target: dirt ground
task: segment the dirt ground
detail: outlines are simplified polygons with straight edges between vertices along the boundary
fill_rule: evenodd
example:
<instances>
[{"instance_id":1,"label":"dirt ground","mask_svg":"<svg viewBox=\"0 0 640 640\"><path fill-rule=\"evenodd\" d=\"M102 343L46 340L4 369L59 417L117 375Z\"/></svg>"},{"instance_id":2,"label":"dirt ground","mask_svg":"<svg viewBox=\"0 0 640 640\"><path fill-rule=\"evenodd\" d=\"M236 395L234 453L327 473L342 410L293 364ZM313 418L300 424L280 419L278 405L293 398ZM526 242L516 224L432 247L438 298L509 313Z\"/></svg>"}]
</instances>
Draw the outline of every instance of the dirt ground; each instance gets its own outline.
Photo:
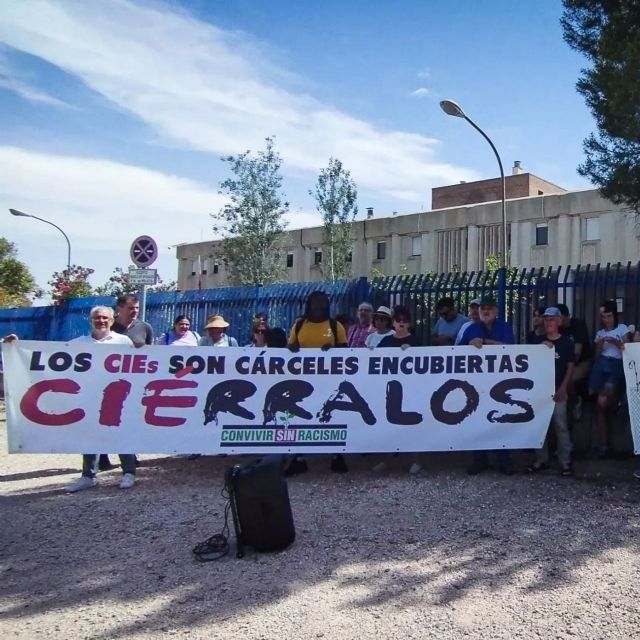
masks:
<instances>
[{"instance_id":1,"label":"dirt ground","mask_svg":"<svg viewBox=\"0 0 640 640\"><path fill-rule=\"evenodd\" d=\"M99 487L77 494L66 494L63 489L79 472L79 455L6 455L6 444L0 457L1 528L0 533L0 633L2 638L203 638L292 640L312 638L640 638L640 562L638 558L640 484L631 477L635 460L577 461L577 477L568 480L553 473L505 477L492 472L471 478L465 474L466 455L427 455L422 475L408 476L409 457L391 458L386 472L372 472L374 457L352 456L348 475L331 474L326 456L312 459L310 472L289 481L297 533L296 543L284 553L261 555L251 552L240 561L232 553L218 562L200 564L192 558L192 546L221 529L224 502L220 495L224 470L234 459L205 457L195 460L143 455L136 486L130 491L118 490L119 470L101 474ZM522 469L528 460L524 454L517 461ZM0 426L6 443L3 413Z\"/></svg>"}]
</instances>

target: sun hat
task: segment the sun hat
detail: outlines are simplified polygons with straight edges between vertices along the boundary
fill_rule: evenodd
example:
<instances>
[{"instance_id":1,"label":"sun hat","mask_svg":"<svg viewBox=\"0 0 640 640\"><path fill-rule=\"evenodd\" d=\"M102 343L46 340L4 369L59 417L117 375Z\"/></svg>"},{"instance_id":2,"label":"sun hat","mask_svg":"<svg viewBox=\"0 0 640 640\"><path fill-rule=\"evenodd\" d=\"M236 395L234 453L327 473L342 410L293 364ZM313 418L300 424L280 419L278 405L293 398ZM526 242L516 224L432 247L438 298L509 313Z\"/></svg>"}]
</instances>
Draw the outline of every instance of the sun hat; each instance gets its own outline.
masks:
<instances>
[{"instance_id":1,"label":"sun hat","mask_svg":"<svg viewBox=\"0 0 640 640\"><path fill-rule=\"evenodd\" d=\"M205 329L216 328L226 328L230 326L228 322L226 322L223 316L219 315L214 317L206 324Z\"/></svg>"},{"instance_id":2,"label":"sun hat","mask_svg":"<svg viewBox=\"0 0 640 640\"><path fill-rule=\"evenodd\" d=\"M375 311L373 315L376 316L381 316L390 319L392 319L392 314L391 309L385 306L379 306L377 310Z\"/></svg>"}]
</instances>

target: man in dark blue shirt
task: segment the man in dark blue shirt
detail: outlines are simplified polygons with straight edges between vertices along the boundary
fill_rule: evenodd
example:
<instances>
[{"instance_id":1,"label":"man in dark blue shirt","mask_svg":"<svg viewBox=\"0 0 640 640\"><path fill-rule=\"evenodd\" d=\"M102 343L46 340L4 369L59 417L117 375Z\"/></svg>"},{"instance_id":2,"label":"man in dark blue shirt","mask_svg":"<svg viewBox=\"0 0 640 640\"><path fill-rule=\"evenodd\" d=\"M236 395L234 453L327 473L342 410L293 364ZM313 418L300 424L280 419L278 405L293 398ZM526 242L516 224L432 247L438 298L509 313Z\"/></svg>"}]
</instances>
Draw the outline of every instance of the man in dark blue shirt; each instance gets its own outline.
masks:
<instances>
[{"instance_id":1,"label":"man in dark blue shirt","mask_svg":"<svg viewBox=\"0 0 640 640\"><path fill-rule=\"evenodd\" d=\"M485 296L480 299L480 321L472 324L466 329L460 342L461 345L469 345L480 348L484 345L492 345L515 344L515 337L511 325L498 317L498 310L496 300L491 296ZM467 471L471 475L478 474L488 469L489 465L488 451L473 451L473 462ZM496 454L499 471L506 475L512 475L514 471L508 450L496 450Z\"/></svg>"}]
</instances>

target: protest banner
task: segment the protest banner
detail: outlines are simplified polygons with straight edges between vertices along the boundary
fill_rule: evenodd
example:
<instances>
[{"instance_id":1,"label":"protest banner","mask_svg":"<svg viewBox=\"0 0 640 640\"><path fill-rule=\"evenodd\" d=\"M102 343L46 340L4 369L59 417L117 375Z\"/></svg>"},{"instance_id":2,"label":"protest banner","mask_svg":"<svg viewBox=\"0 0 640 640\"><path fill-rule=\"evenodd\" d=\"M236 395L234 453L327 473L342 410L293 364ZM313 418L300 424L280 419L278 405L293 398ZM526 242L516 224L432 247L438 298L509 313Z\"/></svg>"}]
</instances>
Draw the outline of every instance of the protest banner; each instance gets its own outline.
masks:
<instances>
[{"instance_id":1,"label":"protest banner","mask_svg":"<svg viewBox=\"0 0 640 640\"><path fill-rule=\"evenodd\" d=\"M640 376L639 372L640 366L640 343L631 343L625 345L623 353L623 363L625 374L627 398L629 414L635 454L640 454Z\"/></svg>"},{"instance_id":2,"label":"protest banner","mask_svg":"<svg viewBox=\"0 0 640 640\"><path fill-rule=\"evenodd\" d=\"M553 411L554 375L554 351L544 346L437 347L400 349L334 349L326 352L308 348L294 354L285 349L228 348L224 349L151 346L136 351L123 346L24 341L3 345L6 382L7 417L10 452L259 453L442 451L541 447Z\"/></svg>"}]
</instances>

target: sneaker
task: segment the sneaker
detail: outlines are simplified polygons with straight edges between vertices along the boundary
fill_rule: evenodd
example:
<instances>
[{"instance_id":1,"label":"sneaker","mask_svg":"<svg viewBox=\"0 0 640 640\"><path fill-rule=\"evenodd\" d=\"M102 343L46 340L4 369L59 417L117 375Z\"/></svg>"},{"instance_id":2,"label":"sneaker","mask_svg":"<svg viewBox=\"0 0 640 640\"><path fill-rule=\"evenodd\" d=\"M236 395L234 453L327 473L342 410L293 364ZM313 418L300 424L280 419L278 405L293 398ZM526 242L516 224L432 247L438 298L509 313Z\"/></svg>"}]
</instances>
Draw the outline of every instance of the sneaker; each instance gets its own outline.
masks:
<instances>
[{"instance_id":1,"label":"sneaker","mask_svg":"<svg viewBox=\"0 0 640 640\"><path fill-rule=\"evenodd\" d=\"M573 470L571 465L569 465L562 468L561 467L560 475L563 477L572 477L573 475Z\"/></svg>"},{"instance_id":2,"label":"sneaker","mask_svg":"<svg viewBox=\"0 0 640 640\"><path fill-rule=\"evenodd\" d=\"M477 475L489 469L488 464L482 462L474 461L471 465L467 470L468 475Z\"/></svg>"},{"instance_id":3,"label":"sneaker","mask_svg":"<svg viewBox=\"0 0 640 640\"><path fill-rule=\"evenodd\" d=\"M97 485L97 479L93 477L81 476L74 481L67 487L66 491L69 493L73 493L87 489L91 488Z\"/></svg>"},{"instance_id":4,"label":"sneaker","mask_svg":"<svg viewBox=\"0 0 640 640\"><path fill-rule=\"evenodd\" d=\"M640 469L637 470L633 472L633 477L638 480L640 480Z\"/></svg>"},{"instance_id":5,"label":"sneaker","mask_svg":"<svg viewBox=\"0 0 640 640\"><path fill-rule=\"evenodd\" d=\"M118 488L123 489L129 489L133 487L135 483L135 475L130 473L124 473Z\"/></svg>"},{"instance_id":6,"label":"sneaker","mask_svg":"<svg viewBox=\"0 0 640 640\"><path fill-rule=\"evenodd\" d=\"M337 455L332 458L330 467L332 472L341 473L345 473L349 470L343 455Z\"/></svg>"},{"instance_id":7,"label":"sneaker","mask_svg":"<svg viewBox=\"0 0 640 640\"><path fill-rule=\"evenodd\" d=\"M381 472L385 470L387 466L386 462L382 461L378 463L371 469L375 472Z\"/></svg>"},{"instance_id":8,"label":"sneaker","mask_svg":"<svg viewBox=\"0 0 640 640\"><path fill-rule=\"evenodd\" d=\"M294 458L287 467L284 472L285 477L289 477L309 471L308 470L308 466L306 461L302 458Z\"/></svg>"},{"instance_id":9,"label":"sneaker","mask_svg":"<svg viewBox=\"0 0 640 640\"><path fill-rule=\"evenodd\" d=\"M423 467L419 464L417 463L413 463L410 467L408 473L411 475L416 475L421 471Z\"/></svg>"}]
</instances>

